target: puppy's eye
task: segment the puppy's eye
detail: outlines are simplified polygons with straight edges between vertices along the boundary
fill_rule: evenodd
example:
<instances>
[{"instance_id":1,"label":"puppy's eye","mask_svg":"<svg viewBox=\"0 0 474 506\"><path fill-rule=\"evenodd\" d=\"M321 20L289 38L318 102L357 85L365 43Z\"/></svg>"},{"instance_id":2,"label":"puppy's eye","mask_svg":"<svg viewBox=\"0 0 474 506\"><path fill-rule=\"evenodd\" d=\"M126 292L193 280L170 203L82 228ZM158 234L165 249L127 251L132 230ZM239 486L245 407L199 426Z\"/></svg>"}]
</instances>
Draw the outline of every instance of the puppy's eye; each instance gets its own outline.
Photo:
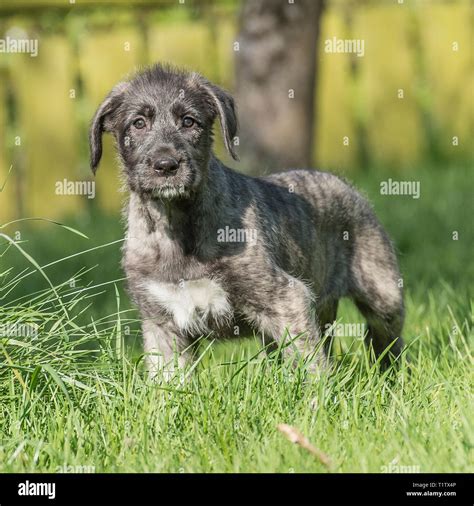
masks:
<instances>
[{"instance_id":1,"label":"puppy's eye","mask_svg":"<svg viewBox=\"0 0 474 506\"><path fill-rule=\"evenodd\" d=\"M144 119L142 118L138 118L133 122L133 126L137 129L143 129L146 125L146 123Z\"/></svg>"},{"instance_id":2,"label":"puppy's eye","mask_svg":"<svg viewBox=\"0 0 474 506\"><path fill-rule=\"evenodd\" d=\"M188 128L192 127L195 123L195 121L192 117L188 116L185 116L182 121L182 123L183 127Z\"/></svg>"}]
</instances>

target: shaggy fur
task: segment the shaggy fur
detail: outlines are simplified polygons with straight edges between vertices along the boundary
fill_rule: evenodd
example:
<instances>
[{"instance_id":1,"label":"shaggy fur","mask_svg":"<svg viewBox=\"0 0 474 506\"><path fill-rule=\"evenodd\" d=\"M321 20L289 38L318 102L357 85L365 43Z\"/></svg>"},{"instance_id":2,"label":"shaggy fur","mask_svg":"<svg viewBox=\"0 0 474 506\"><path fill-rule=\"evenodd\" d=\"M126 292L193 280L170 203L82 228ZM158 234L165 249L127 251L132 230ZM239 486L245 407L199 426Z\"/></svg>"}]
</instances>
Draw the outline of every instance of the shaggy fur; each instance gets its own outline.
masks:
<instances>
[{"instance_id":1,"label":"shaggy fur","mask_svg":"<svg viewBox=\"0 0 474 506\"><path fill-rule=\"evenodd\" d=\"M288 340L283 352L294 357L305 357L314 371L326 362L324 349L319 345L324 329L335 320L339 298L351 297L367 320L367 340L378 356L390 345L395 357L402 351L403 300L396 257L391 243L367 201L353 188L334 175L313 170L295 170L258 178L247 177L225 166L212 153L212 129L215 118L219 118L227 151L235 158L234 139L237 133L237 122L233 99L229 94L199 75L157 65L140 73L129 82L119 83L104 100L93 120L90 133L91 167L95 173L101 157L103 131L114 134L130 196L126 210L128 227L123 258L130 294L140 310L143 321L144 345L151 375L171 376L176 365L184 366L192 355L192 344L200 335L227 336L244 335L252 329L276 343Z\"/></svg>"}]
</instances>

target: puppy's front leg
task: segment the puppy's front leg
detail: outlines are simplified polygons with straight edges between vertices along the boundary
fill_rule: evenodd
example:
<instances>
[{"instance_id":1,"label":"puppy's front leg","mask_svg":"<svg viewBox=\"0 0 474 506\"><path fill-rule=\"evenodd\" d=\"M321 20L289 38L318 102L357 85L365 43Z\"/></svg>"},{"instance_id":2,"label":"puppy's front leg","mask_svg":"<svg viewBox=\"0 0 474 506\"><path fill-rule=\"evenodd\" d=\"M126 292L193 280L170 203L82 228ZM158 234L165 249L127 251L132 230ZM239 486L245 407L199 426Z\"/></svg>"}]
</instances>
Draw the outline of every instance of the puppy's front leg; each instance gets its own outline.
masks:
<instances>
[{"instance_id":1,"label":"puppy's front leg","mask_svg":"<svg viewBox=\"0 0 474 506\"><path fill-rule=\"evenodd\" d=\"M146 357L146 365L150 379L158 381L169 381L177 374L184 374L185 367L190 362L191 358L190 341L176 330L171 323L158 324L152 319L144 319L142 327L143 328L144 346Z\"/></svg>"}]
</instances>

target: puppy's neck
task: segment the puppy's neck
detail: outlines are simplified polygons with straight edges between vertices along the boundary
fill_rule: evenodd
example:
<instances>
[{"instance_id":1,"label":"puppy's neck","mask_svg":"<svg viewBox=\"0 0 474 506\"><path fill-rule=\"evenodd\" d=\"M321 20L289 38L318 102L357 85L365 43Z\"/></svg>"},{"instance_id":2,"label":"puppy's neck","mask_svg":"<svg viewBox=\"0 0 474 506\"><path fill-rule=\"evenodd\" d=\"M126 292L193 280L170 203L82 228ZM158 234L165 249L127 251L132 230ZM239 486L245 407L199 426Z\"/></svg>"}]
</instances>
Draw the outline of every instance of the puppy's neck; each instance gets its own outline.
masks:
<instances>
[{"instance_id":1,"label":"puppy's neck","mask_svg":"<svg viewBox=\"0 0 474 506\"><path fill-rule=\"evenodd\" d=\"M139 231L141 236L164 238L168 241L174 242L185 255L193 254L199 256L213 248L209 245L216 243L217 222L222 213L223 201L221 197L223 193L216 190L220 183L216 180L212 164L221 163L214 159L210 159L208 175L197 190L185 198L162 199L140 194L133 192L130 195L128 215L128 230L134 234ZM158 248L161 242L157 239Z\"/></svg>"}]
</instances>

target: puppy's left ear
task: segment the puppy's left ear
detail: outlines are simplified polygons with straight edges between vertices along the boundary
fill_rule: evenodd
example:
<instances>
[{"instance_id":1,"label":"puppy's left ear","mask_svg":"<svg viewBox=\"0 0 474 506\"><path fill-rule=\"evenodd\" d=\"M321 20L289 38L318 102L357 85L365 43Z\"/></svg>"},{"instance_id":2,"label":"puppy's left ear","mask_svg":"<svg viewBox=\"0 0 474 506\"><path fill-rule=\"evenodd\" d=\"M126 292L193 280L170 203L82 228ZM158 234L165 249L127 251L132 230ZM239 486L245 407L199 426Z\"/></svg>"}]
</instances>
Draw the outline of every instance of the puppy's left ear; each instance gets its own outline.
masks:
<instances>
[{"instance_id":1,"label":"puppy's left ear","mask_svg":"<svg viewBox=\"0 0 474 506\"><path fill-rule=\"evenodd\" d=\"M97 110L91 123L89 134L90 158L90 168L95 175L102 155L102 135L104 131L110 131L110 126L107 121L109 115L117 108L121 101L121 95L128 85L126 82L120 82L114 87L104 100Z\"/></svg>"},{"instance_id":2,"label":"puppy's left ear","mask_svg":"<svg viewBox=\"0 0 474 506\"><path fill-rule=\"evenodd\" d=\"M238 124L234 99L232 97L228 92L204 79L203 85L210 97L214 107L219 117L224 141L226 148L229 153L235 160L239 160L234 148L234 139L237 133L238 128Z\"/></svg>"}]
</instances>

